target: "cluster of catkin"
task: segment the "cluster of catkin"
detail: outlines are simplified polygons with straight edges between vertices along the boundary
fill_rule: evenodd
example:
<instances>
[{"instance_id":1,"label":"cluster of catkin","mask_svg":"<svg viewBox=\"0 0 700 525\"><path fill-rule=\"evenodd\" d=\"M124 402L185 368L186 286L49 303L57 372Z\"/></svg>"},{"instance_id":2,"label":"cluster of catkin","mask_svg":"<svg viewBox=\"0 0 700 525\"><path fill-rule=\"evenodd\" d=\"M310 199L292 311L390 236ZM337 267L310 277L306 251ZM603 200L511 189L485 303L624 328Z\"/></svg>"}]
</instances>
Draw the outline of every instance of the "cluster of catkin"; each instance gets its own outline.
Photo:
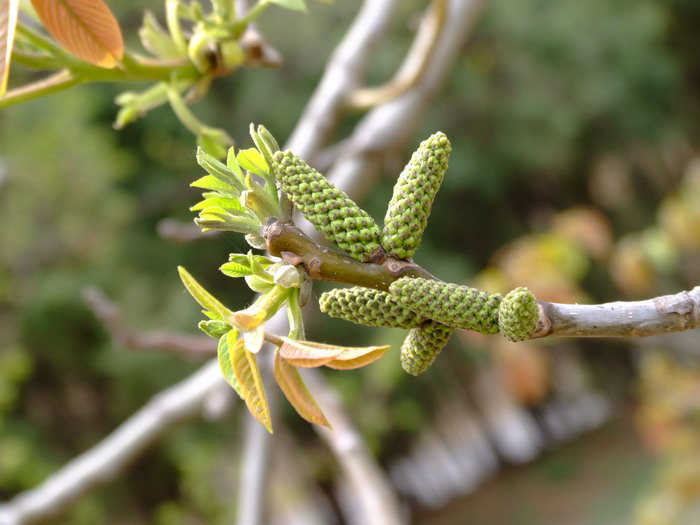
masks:
<instances>
[{"instance_id":1,"label":"cluster of catkin","mask_svg":"<svg viewBox=\"0 0 700 525\"><path fill-rule=\"evenodd\" d=\"M525 287L514 290L504 297L479 291L473 288L426 279L404 277L391 284L389 293L360 287L335 289L322 295L320 301L321 310L334 317L365 325L411 329L401 348L401 364L407 372L417 375L425 371L432 363L446 343L454 329L473 330L488 334L501 333L513 342L526 339L534 332L538 311L537 301ZM307 219L334 245L360 262L378 261L387 256L399 259L411 259L418 248L430 214L433 201L445 175L451 150L450 142L441 131L422 142L398 178L384 221L384 227L380 229L371 216L317 171L291 152L277 152L273 158L273 167L281 188Z\"/></svg>"}]
</instances>

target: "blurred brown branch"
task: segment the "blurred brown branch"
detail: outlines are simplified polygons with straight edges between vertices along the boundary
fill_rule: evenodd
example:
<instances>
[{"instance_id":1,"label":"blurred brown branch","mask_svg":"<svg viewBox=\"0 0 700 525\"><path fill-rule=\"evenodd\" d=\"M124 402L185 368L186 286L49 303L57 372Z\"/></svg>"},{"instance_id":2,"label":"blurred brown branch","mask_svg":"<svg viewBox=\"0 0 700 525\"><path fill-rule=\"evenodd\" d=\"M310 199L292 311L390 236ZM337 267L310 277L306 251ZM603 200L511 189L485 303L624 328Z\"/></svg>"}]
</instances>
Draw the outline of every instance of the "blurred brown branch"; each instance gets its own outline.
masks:
<instances>
[{"instance_id":1,"label":"blurred brown branch","mask_svg":"<svg viewBox=\"0 0 700 525\"><path fill-rule=\"evenodd\" d=\"M90 286L83 289L82 297L86 304L101 322L109 334L115 346L125 348L147 350L162 350L188 357L210 357L216 353L217 342L207 336L165 331L136 332L129 329L124 323L121 313L115 304L98 288Z\"/></svg>"}]
</instances>

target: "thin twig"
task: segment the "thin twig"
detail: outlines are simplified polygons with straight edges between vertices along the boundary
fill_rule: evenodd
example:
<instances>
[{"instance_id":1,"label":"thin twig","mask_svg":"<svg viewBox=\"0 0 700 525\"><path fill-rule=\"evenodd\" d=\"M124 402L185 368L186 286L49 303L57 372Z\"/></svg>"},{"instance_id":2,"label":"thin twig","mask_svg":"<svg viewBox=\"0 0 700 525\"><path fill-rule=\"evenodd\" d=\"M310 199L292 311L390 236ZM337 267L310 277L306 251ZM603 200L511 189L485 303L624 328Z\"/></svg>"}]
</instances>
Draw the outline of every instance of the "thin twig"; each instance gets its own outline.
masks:
<instances>
[{"instance_id":1,"label":"thin twig","mask_svg":"<svg viewBox=\"0 0 700 525\"><path fill-rule=\"evenodd\" d=\"M426 71L440 37L440 33L446 16L447 0L433 0L423 19L412 46L399 69L392 79L384 84L379 86L359 88L348 95L347 108L358 111L366 110L400 96L417 84Z\"/></svg>"},{"instance_id":2,"label":"thin twig","mask_svg":"<svg viewBox=\"0 0 700 525\"><path fill-rule=\"evenodd\" d=\"M176 354L186 356L210 357L216 353L217 343L209 337L168 331L152 331L141 333L132 331L125 325L120 312L116 305L99 289L91 286L84 289L82 295L85 302L108 332L115 346L134 349L145 350L149 349L164 350Z\"/></svg>"},{"instance_id":3,"label":"thin twig","mask_svg":"<svg viewBox=\"0 0 700 525\"><path fill-rule=\"evenodd\" d=\"M376 46L386 33L386 29L392 18L393 11L399 4L399 0L366 0L341 42L335 50L326 66L323 76L286 144L286 148L292 150L313 164L313 158L337 124L339 109L346 103L348 94L357 87Z\"/></svg>"}]
</instances>

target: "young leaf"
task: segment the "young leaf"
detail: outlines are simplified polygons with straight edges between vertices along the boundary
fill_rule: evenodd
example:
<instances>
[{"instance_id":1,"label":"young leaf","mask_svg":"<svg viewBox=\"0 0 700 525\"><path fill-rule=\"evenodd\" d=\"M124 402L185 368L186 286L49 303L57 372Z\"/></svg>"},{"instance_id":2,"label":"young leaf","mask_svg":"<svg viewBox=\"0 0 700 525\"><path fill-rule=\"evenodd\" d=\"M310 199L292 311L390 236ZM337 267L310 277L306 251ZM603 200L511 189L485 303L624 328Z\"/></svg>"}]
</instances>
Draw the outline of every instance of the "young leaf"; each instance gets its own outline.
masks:
<instances>
[{"instance_id":1,"label":"young leaf","mask_svg":"<svg viewBox=\"0 0 700 525\"><path fill-rule=\"evenodd\" d=\"M236 158L238 163L242 168L252 172L264 178L269 172L269 168L263 156L254 148L244 149L239 151Z\"/></svg>"},{"instance_id":2,"label":"young leaf","mask_svg":"<svg viewBox=\"0 0 700 525\"><path fill-rule=\"evenodd\" d=\"M235 376L230 351L229 341L235 344L239 333L234 329L225 334L220 337L217 352L220 368L225 379L234 389L241 398L244 398L241 392L241 388Z\"/></svg>"},{"instance_id":3,"label":"young leaf","mask_svg":"<svg viewBox=\"0 0 700 525\"><path fill-rule=\"evenodd\" d=\"M246 277L244 276L252 275L252 271L249 266L244 264L240 264L236 262L230 262L224 264L219 268L222 273L227 276L235 278Z\"/></svg>"},{"instance_id":4,"label":"young leaf","mask_svg":"<svg viewBox=\"0 0 700 525\"><path fill-rule=\"evenodd\" d=\"M272 429L269 409L256 357L254 354L245 349L244 342L242 339L238 339L230 348L233 370L241 390L242 396L251 414L262 423L271 434ZM229 345L232 344L229 338Z\"/></svg>"},{"instance_id":5,"label":"young leaf","mask_svg":"<svg viewBox=\"0 0 700 525\"><path fill-rule=\"evenodd\" d=\"M196 159L199 165L215 178L240 192L246 189L230 168L213 156L206 152L203 148L199 147L196 155Z\"/></svg>"},{"instance_id":6,"label":"young leaf","mask_svg":"<svg viewBox=\"0 0 700 525\"><path fill-rule=\"evenodd\" d=\"M221 208L228 212L245 212L244 208L240 203L238 199L218 196L216 197L206 198L190 208L190 211L194 211L203 210L207 208L216 206Z\"/></svg>"},{"instance_id":7,"label":"young leaf","mask_svg":"<svg viewBox=\"0 0 700 525\"><path fill-rule=\"evenodd\" d=\"M4 95L6 91L11 58L19 7L19 0L3 0L0 4L0 97Z\"/></svg>"},{"instance_id":8,"label":"young leaf","mask_svg":"<svg viewBox=\"0 0 700 525\"><path fill-rule=\"evenodd\" d=\"M190 186L205 189L212 190L226 194L227 193L237 196L240 194L234 188L211 175L206 175L195 181L190 184Z\"/></svg>"},{"instance_id":9,"label":"young leaf","mask_svg":"<svg viewBox=\"0 0 700 525\"><path fill-rule=\"evenodd\" d=\"M213 312L221 317L222 319L227 320L231 318L232 312L202 287L183 267L179 266L178 270L181 280L189 292L198 303L204 308Z\"/></svg>"},{"instance_id":10,"label":"young leaf","mask_svg":"<svg viewBox=\"0 0 700 525\"><path fill-rule=\"evenodd\" d=\"M326 418L305 384L301 376L296 368L292 366L276 352L274 362L274 375L277 382L285 396L300 416L309 422L319 424L330 429L331 427Z\"/></svg>"},{"instance_id":11,"label":"young leaf","mask_svg":"<svg viewBox=\"0 0 700 525\"><path fill-rule=\"evenodd\" d=\"M33 6L49 33L69 51L84 60L94 65L105 68L114 68L123 57L124 51L124 44L119 24L107 5L101 0L30 0Z\"/></svg>"},{"instance_id":12,"label":"young leaf","mask_svg":"<svg viewBox=\"0 0 700 525\"><path fill-rule=\"evenodd\" d=\"M279 355L288 361L291 365L299 367L308 368L320 367L332 361L342 353L347 348L338 346L329 345L307 341L300 341L281 336L283 343L279 349Z\"/></svg>"},{"instance_id":13,"label":"young leaf","mask_svg":"<svg viewBox=\"0 0 700 525\"><path fill-rule=\"evenodd\" d=\"M249 254L245 254L233 253L229 255L229 262L234 262L245 265L249 267L250 265L249 261L250 251ZM258 262L264 269L275 263L263 255L253 255L254 260Z\"/></svg>"},{"instance_id":14,"label":"young leaf","mask_svg":"<svg viewBox=\"0 0 700 525\"><path fill-rule=\"evenodd\" d=\"M364 347L348 348L335 359L325 364L327 367L340 370L350 370L362 367L372 363L381 358L391 346L376 346Z\"/></svg>"}]
</instances>

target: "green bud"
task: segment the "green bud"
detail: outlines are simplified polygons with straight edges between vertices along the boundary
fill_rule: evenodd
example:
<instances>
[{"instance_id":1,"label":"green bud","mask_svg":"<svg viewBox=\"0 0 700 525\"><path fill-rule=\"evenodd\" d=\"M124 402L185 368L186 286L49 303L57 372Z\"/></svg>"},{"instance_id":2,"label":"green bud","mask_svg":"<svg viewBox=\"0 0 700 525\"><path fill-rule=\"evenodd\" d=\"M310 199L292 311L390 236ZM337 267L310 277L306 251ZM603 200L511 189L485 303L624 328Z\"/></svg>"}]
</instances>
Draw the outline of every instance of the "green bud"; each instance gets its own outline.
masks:
<instances>
[{"instance_id":1,"label":"green bud","mask_svg":"<svg viewBox=\"0 0 700 525\"><path fill-rule=\"evenodd\" d=\"M231 326L227 323L223 321L219 320L204 320L199 322L198 327L206 334L214 339L218 339L224 335L231 330Z\"/></svg>"},{"instance_id":2,"label":"green bud","mask_svg":"<svg viewBox=\"0 0 700 525\"><path fill-rule=\"evenodd\" d=\"M419 245L428 220L435 195L439 189L447 169L451 147L448 139L442 132L438 132L422 142L400 175L394 188L392 198L388 207L381 236L381 244L387 254L400 259L412 258Z\"/></svg>"},{"instance_id":3,"label":"green bud","mask_svg":"<svg viewBox=\"0 0 700 525\"><path fill-rule=\"evenodd\" d=\"M476 331L487 334L494 334L498 332L498 308L503 296L499 294L490 294L467 286L459 285L428 279L404 277L391 284L390 293L401 305L419 314L454 328Z\"/></svg>"},{"instance_id":4,"label":"green bud","mask_svg":"<svg viewBox=\"0 0 700 525\"><path fill-rule=\"evenodd\" d=\"M211 36L204 28L201 24L198 23L188 45L188 56L190 60L200 72L206 72L213 68L216 49L216 39Z\"/></svg>"},{"instance_id":5,"label":"green bud","mask_svg":"<svg viewBox=\"0 0 700 525\"><path fill-rule=\"evenodd\" d=\"M337 188L317 171L309 166L293 152L276 152L273 158L273 167L282 189L303 214L326 238L330 242L357 260L368 263L379 249L380 230L370 215L359 207L343 192Z\"/></svg>"},{"instance_id":6,"label":"green bud","mask_svg":"<svg viewBox=\"0 0 700 525\"><path fill-rule=\"evenodd\" d=\"M263 250L267 248L266 242L262 236L258 234L248 234L244 236L246 241L251 247Z\"/></svg>"},{"instance_id":7,"label":"green bud","mask_svg":"<svg viewBox=\"0 0 700 525\"><path fill-rule=\"evenodd\" d=\"M304 279L303 272L296 267L291 265L285 264L276 269L273 274L273 282L276 284L286 288L300 288L301 285Z\"/></svg>"},{"instance_id":8,"label":"green bud","mask_svg":"<svg viewBox=\"0 0 700 525\"><path fill-rule=\"evenodd\" d=\"M419 326L426 318L400 305L389 293L361 287L339 288L323 293L320 299L320 307L322 311L333 317L368 326L375 326L397 328L413 328Z\"/></svg>"},{"instance_id":9,"label":"green bud","mask_svg":"<svg viewBox=\"0 0 700 525\"><path fill-rule=\"evenodd\" d=\"M536 331L539 315L539 308L538 303L533 293L528 289L524 287L520 287L513 290L506 295L500 305L498 315L500 331L509 341L517 342L527 340Z\"/></svg>"},{"instance_id":10,"label":"green bud","mask_svg":"<svg viewBox=\"0 0 700 525\"><path fill-rule=\"evenodd\" d=\"M401 346L401 360L402 368L408 373L416 376L421 374L427 370L434 361L442 349L446 344L453 330L452 328L434 321L429 320L419 327L411 330Z\"/></svg>"}]
</instances>

